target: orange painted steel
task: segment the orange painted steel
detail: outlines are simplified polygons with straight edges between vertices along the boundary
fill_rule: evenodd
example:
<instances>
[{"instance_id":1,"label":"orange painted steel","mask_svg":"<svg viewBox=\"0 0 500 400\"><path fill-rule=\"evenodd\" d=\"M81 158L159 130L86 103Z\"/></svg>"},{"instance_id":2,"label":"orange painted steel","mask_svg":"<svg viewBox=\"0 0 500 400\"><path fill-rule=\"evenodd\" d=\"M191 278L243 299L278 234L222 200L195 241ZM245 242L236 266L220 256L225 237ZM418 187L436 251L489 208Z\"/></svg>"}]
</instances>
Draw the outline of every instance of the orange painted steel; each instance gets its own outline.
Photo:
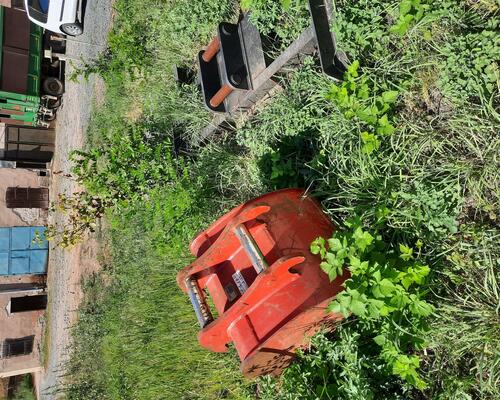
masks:
<instances>
[{"instance_id":1,"label":"orange painted steel","mask_svg":"<svg viewBox=\"0 0 500 400\"><path fill-rule=\"evenodd\" d=\"M233 90L228 84L222 86L210 100L210 105L215 108L219 106L232 92Z\"/></svg>"},{"instance_id":2,"label":"orange painted steel","mask_svg":"<svg viewBox=\"0 0 500 400\"><path fill-rule=\"evenodd\" d=\"M177 277L178 285L190 296L201 326L198 339L202 346L216 352L227 352L229 343L233 342L241 361L241 370L248 378L266 374L278 375L293 359L296 349L307 346L311 336L323 328L331 328L344 317L339 314L328 313L326 309L329 303L343 288L342 283L348 276L347 271L331 283L320 267L320 258L309 251L310 243L319 236L330 237L335 228L315 200L305 195L302 189L286 189L264 195L235 208L197 236L190 245L190 250L197 258L191 265L180 271ZM210 296L218 315L215 320L206 300L206 295Z\"/></svg>"},{"instance_id":3,"label":"orange painted steel","mask_svg":"<svg viewBox=\"0 0 500 400\"><path fill-rule=\"evenodd\" d=\"M220 40L218 36L216 36L209 44L203 53L202 57L205 62L210 62L210 61L218 52L220 48Z\"/></svg>"}]
</instances>

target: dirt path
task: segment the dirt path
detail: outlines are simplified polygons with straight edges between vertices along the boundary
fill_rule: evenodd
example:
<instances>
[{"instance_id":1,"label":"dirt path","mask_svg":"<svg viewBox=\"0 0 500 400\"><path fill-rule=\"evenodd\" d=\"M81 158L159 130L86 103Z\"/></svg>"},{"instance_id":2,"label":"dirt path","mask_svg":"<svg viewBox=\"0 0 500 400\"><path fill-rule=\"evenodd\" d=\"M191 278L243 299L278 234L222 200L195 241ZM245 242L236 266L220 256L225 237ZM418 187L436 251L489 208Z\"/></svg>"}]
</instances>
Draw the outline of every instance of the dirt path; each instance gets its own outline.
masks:
<instances>
[{"instance_id":1,"label":"dirt path","mask_svg":"<svg viewBox=\"0 0 500 400\"><path fill-rule=\"evenodd\" d=\"M45 341L49 349L46 355L46 367L44 372L37 377L39 398L44 399L55 399L59 398L55 391L60 382L64 363L70 350L70 328L76 320L76 311L82 297L80 285L81 278L98 269L97 254L99 247L93 237L83 243L69 250L57 248L51 249L49 260L48 280L49 304L46 322L48 337ZM81 80L77 83L69 81L68 77L75 69L68 61L66 69L66 90L58 116L56 127L56 149L51 171L60 171L69 172L71 167L69 156L71 150L83 148L85 141L85 135L94 101L99 101L103 94L103 82L93 75L87 81ZM67 56L77 59L90 60L105 48L105 44L112 17L112 0L88 0L85 18L85 34L77 38L69 40L67 46ZM51 198L55 199L59 193L71 194L76 188L75 183L59 174L53 176L51 187ZM60 223L62 216L55 214L51 222Z\"/></svg>"}]
</instances>

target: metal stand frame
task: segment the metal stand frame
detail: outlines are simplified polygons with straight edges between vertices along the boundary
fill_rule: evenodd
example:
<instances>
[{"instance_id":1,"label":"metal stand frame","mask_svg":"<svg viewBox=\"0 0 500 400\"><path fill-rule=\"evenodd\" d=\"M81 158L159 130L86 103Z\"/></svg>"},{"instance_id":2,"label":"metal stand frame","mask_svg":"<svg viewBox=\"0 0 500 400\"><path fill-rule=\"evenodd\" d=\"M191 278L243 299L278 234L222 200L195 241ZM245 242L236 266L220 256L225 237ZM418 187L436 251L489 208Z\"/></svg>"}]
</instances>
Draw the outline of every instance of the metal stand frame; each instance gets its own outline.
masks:
<instances>
[{"instance_id":1,"label":"metal stand frame","mask_svg":"<svg viewBox=\"0 0 500 400\"><path fill-rule=\"evenodd\" d=\"M308 0L312 23L282 54L272 61L266 59L262 38L256 27L251 23L247 15L243 14L238 24L221 23L218 28L218 34L206 48L198 54L199 76L203 96L206 107L215 114L212 123L202 130L199 141L203 141L218 131L231 129L236 119L244 115L249 115L262 100L275 89L279 88L275 78L281 70L300 64L304 56L318 53L323 72L334 79L341 79L348 63L345 54L337 49L335 37L330 28L333 15L333 8L331 0Z\"/></svg>"}]
</instances>

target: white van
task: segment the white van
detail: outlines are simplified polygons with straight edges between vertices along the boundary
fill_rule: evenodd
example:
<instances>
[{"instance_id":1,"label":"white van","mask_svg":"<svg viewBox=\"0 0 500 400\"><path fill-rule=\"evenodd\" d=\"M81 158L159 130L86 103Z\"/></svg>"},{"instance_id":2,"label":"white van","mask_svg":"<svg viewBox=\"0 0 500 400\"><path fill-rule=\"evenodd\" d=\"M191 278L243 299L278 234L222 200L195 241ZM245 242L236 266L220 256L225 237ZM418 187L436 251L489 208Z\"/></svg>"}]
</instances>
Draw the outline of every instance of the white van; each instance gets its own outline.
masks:
<instances>
[{"instance_id":1,"label":"white van","mask_svg":"<svg viewBox=\"0 0 500 400\"><path fill-rule=\"evenodd\" d=\"M81 22L82 6L82 0L25 0L25 8L28 16L31 21L47 30L57 33L62 33L71 36L77 36L83 34L83 26Z\"/></svg>"}]
</instances>

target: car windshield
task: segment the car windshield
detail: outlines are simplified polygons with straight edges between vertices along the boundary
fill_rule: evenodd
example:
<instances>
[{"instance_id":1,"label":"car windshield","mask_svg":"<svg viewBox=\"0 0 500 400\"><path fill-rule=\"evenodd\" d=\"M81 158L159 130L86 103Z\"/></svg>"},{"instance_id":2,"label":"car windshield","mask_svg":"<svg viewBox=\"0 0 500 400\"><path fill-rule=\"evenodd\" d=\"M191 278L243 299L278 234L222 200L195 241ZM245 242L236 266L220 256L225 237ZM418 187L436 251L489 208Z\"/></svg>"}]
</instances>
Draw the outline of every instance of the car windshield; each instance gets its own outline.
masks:
<instances>
[{"instance_id":1,"label":"car windshield","mask_svg":"<svg viewBox=\"0 0 500 400\"><path fill-rule=\"evenodd\" d=\"M47 15L49 7L50 0L27 0L27 10L29 15L36 20L43 23L47 22Z\"/></svg>"}]
</instances>

